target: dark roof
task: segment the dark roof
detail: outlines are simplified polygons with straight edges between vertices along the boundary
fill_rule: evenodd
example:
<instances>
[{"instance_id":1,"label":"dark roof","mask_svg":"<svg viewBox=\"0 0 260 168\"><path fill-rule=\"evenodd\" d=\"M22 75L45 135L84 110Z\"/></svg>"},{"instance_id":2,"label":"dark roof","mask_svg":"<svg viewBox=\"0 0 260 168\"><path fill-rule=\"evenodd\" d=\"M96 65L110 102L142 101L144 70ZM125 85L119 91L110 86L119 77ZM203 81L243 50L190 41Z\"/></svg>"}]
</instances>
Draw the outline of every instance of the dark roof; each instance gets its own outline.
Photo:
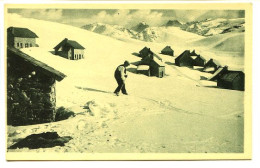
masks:
<instances>
[{"instance_id":1,"label":"dark roof","mask_svg":"<svg viewBox=\"0 0 260 168\"><path fill-rule=\"evenodd\" d=\"M225 73L220 77L221 79L226 81L231 82L238 76L242 74L243 75L245 74L241 71L228 71Z\"/></svg>"},{"instance_id":2,"label":"dark roof","mask_svg":"<svg viewBox=\"0 0 260 168\"><path fill-rule=\"evenodd\" d=\"M221 65L218 61L214 59L210 59L205 65L205 66L211 62L216 65L219 66Z\"/></svg>"},{"instance_id":3,"label":"dark roof","mask_svg":"<svg viewBox=\"0 0 260 168\"><path fill-rule=\"evenodd\" d=\"M162 48L162 51L173 51L173 50L170 46L166 46L163 50Z\"/></svg>"},{"instance_id":4,"label":"dark roof","mask_svg":"<svg viewBox=\"0 0 260 168\"><path fill-rule=\"evenodd\" d=\"M190 51L190 55L199 56L194 49L191 53Z\"/></svg>"},{"instance_id":5,"label":"dark roof","mask_svg":"<svg viewBox=\"0 0 260 168\"><path fill-rule=\"evenodd\" d=\"M57 80L60 81L66 77L66 75L61 72L60 72L44 63L40 61L39 61L25 53L13 47L9 47L8 45L7 50L9 54L7 55L15 55L20 57L26 61L43 70L43 74L44 73L47 75L51 76Z\"/></svg>"},{"instance_id":6,"label":"dark roof","mask_svg":"<svg viewBox=\"0 0 260 168\"><path fill-rule=\"evenodd\" d=\"M198 59L199 59L199 58L203 60L204 61L205 61L207 60L203 57L199 55L195 58Z\"/></svg>"},{"instance_id":7,"label":"dark roof","mask_svg":"<svg viewBox=\"0 0 260 168\"><path fill-rule=\"evenodd\" d=\"M10 33L15 37L32 38L38 38L38 36L33 32L27 28L11 27L9 27L7 31L9 32L7 33Z\"/></svg>"},{"instance_id":8,"label":"dark roof","mask_svg":"<svg viewBox=\"0 0 260 168\"><path fill-rule=\"evenodd\" d=\"M69 45L75 49L86 49L82 46L77 42L72 40L68 40L67 43Z\"/></svg>"},{"instance_id":9,"label":"dark roof","mask_svg":"<svg viewBox=\"0 0 260 168\"><path fill-rule=\"evenodd\" d=\"M188 50L186 50L178 56L175 60L175 61L179 61L183 56L187 56L187 53L190 57L189 53L190 55L190 51Z\"/></svg>"},{"instance_id":10,"label":"dark roof","mask_svg":"<svg viewBox=\"0 0 260 168\"><path fill-rule=\"evenodd\" d=\"M148 50L150 49L145 46L144 48L139 51L139 52L147 50Z\"/></svg>"},{"instance_id":11,"label":"dark roof","mask_svg":"<svg viewBox=\"0 0 260 168\"><path fill-rule=\"evenodd\" d=\"M142 58L140 65L150 65L150 63L152 60L149 56L145 56L147 57Z\"/></svg>"},{"instance_id":12,"label":"dark roof","mask_svg":"<svg viewBox=\"0 0 260 168\"><path fill-rule=\"evenodd\" d=\"M218 70L207 80L213 81L217 79L219 78L217 77L220 77L223 73L227 71L228 67L226 66L224 67L219 67Z\"/></svg>"},{"instance_id":13,"label":"dark roof","mask_svg":"<svg viewBox=\"0 0 260 168\"><path fill-rule=\"evenodd\" d=\"M66 37L65 39L61 41L58 45L54 47L54 49L59 48L64 45L67 45L75 49L86 49L77 42L72 40L68 40Z\"/></svg>"}]
</instances>

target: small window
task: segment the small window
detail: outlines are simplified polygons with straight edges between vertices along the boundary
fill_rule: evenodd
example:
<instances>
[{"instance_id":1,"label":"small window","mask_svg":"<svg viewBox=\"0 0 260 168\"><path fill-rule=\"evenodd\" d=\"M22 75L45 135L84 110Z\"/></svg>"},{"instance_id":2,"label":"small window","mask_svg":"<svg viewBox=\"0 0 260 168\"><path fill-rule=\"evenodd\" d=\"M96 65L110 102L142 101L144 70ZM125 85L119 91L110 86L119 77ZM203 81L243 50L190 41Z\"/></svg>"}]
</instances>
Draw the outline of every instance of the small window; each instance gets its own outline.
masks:
<instances>
[{"instance_id":1,"label":"small window","mask_svg":"<svg viewBox=\"0 0 260 168\"><path fill-rule=\"evenodd\" d=\"M20 47L23 48L23 43L20 43Z\"/></svg>"},{"instance_id":2,"label":"small window","mask_svg":"<svg viewBox=\"0 0 260 168\"><path fill-rule=\"evenodd\" d=\"M30 42L30 47L32 47L32 44Z\"/></svg>"},{"instance_id":3,"label":"small window","mask_svg":"<svg viewBox=\"0 0 260 168\"><path fill-rule=\"evenodd\" d=\"M19 47L19 43L17 43L17 47Z\"/></svg>"},{"instance_id":4,"label":"small window","mask_svg":"<svg viewBox=\"0 0 260 168\"><path fill-rule=\"evenodd\" d=\"M28 48L28 43L25 43L25 48Z\"/></svg>"}]
</instances>

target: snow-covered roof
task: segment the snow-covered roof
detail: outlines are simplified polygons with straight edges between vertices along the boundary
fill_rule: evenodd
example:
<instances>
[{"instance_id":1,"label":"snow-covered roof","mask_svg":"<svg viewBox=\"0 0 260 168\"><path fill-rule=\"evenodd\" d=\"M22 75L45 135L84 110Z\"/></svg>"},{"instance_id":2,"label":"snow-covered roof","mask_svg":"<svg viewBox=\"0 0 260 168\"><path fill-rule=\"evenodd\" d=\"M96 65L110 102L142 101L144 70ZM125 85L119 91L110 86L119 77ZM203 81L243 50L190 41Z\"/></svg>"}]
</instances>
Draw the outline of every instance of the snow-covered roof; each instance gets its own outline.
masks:
<instances>
[{"instance_id":1,"label":"snow-covered roof","mask_svg":"<svg viewBox=\"0 0 260 168\"><path fill-rule=\"evenodd\" d=\"M211 72L215 70L214 67L206 67L206 68L202 70L205 72Z\"/></svg>"},{"instance_id":2,"label":"snow-covered roof","mask_svg":"<svg viewBox=\"0 0 260 168\"><path fill-rule=\"evenodd\" d=\"M9 27L7 31L15 37L31 38L38 38L38 36L33 32L27 28L13 27Z\"/></svg>"},{"instance_id":3,"label":"snow-covered roof","mask_svg":"<svg viewBox=\"0 0 260 168\"><path fill-rule=\"evenodd\" d=\"M162 60L157 58L158 57L154 57L154 62L158 64L160 66L165 66L165 65Z\"/></svg>"},{"instance_id":4,"label":"snow-covered roof","mask_svg":"<svg viewBox=\"0 0 260 168\"><path fill-rule=\"evenodd\" d=\"M191 58L195 60L197 57L198 56L191 56Z\"/></svg>"},{"instance_id":5,"label":"snow-covered roof","mask_svg":"<svg viewBox=\"0 0 260 168\"><path fill-rule=\"evenodd\" d=\"M10 55L15 55L20 57L26 61L37 67L41 68L40 69L44 70L44 72L48 72L48 74L57 80L60 81L66 77L66 75L59 71L40 61L19 50L13 47L7 47L8 54L9 53L11 53L7 55L9 56Z\"/></svg>"},{"instance_id":6,"label":"snow-covered roof","mask_svg":"<svg viewBox=\"0 0 260 168\"><path fill-rule=\"evenodd\" d=\"M137 68L137 70L149 70L149 66L147 65L139 65Z\"/></svg>"},{"instance_id":7,"label":"snow-covered roof","mask_svg":"<svg viewBox=\"0 0 260 168\"><path fill-rule=\"evenodd\" d=\"M162 60L163 59L159 56L157 54L153 53L155 59L156 57L158 60Z\"/></svg>"}]
</instances>

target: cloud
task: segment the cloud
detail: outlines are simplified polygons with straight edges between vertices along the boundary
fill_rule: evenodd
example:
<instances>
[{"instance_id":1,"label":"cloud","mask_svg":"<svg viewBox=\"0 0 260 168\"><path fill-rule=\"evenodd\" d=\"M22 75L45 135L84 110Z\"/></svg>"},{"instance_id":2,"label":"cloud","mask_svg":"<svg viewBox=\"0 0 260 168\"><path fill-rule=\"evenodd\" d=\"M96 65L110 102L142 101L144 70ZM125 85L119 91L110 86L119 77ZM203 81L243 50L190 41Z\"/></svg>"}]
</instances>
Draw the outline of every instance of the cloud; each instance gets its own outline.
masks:
<instances>
[{"instance_id":1,"label":"cloud","mask_svg":"<svg viewBox=\"0 0 260 168\"><path fill-rule=\"evenodd\" d=\"M105 10L101 11L96 15L94 15L90 17L82 18L76 18L74 19L68 18L64 20L64 23L69 23L80 26L87 24L98 22L110 24L117 24L122 25L127 27L131 27L137 24L138 23L143 21L152 26L159 25L160 25L164 22L163 13L149 10L137 10L133 11L125 9L121 9L123 10L118 10L112 14L107 13Z\"/></svg>"},{"instance_id":2,"label":"cloud","mask_svg":"<svg viewBox=\"0 0 260 168\"><path fill-rule=\"evenodd\" d=\"M22 9L19 13L20 15L24 17L31 18L46 20L60 20L62 17L62 9Z\"/></svg>"},{"instance_id":3,"label":"cloud","mask_svg":"<svg viewBox=\"0 0 260 168\"><path fill-rule=\"evenodd\" d=\"M186 22L188 22L196 20L203 15L209 11L206 10L177 10L173 13L175 13L175 19L180 20Z\"/></svg>"},{"instance_id":4,"label":"cloud","mask_svg":"<svg viewBox=\"0 0 260 168\"><path fill-rule=\"evenodd\" d=\"M214 18L212 19L219 18L225 18L229 19L236 18L242 18L246 15L245 14L243 10L210 10L212 11L208 11L204 14L197 18L197 20L202 20L208 18Z\"/></svg>"},{"instance_id":5,"label":"cloud","mask_svg":"<svg viewBox=\"0 0 260 168\"><path fill-rule=\"evenodd\" d=\"M24 17L46 20L55 21L76 26L80 26L97 22L111 24L115 24L124 26L130 28L141 22L145 22L151 26L159 26L165 24L168 20L172 20L176 19L182 22L187 22L199 20L203 20L207 18L233 18L244 17L244 11L238 10L155 10L145 9L131 10L127 9L109 10L99 10L94 14L89 10L78 10L74 9L68 10L63 12L63 9L22 9L18 12L14 12Z\"/></svg>"}]
</instances>

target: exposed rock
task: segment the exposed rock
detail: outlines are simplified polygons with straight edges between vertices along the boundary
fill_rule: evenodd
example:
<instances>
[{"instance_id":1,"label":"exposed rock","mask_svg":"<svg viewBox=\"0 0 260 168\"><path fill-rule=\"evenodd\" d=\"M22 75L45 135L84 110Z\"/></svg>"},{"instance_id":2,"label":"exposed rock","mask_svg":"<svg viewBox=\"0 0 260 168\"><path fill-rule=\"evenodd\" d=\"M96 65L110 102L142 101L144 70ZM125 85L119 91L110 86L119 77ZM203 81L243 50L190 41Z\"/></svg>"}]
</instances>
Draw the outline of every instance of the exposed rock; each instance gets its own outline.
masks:
<instances>
[{"instance_id":1,"label":"exposed rock","mask_svg":"<svg viewBox=\"0 0 260 168\"><path fill-rule=\"evenodd\" d=\"M72 138L73 137L67 136L61 137L56 133L58 132L45 132L47 133L36 134L32 134L21 140L13 145L9 147L9 149L26 148L32 149L43 148L50 148L56 146L65 146L65 143L69 142Z\"/></svg>"}]
</instances>

